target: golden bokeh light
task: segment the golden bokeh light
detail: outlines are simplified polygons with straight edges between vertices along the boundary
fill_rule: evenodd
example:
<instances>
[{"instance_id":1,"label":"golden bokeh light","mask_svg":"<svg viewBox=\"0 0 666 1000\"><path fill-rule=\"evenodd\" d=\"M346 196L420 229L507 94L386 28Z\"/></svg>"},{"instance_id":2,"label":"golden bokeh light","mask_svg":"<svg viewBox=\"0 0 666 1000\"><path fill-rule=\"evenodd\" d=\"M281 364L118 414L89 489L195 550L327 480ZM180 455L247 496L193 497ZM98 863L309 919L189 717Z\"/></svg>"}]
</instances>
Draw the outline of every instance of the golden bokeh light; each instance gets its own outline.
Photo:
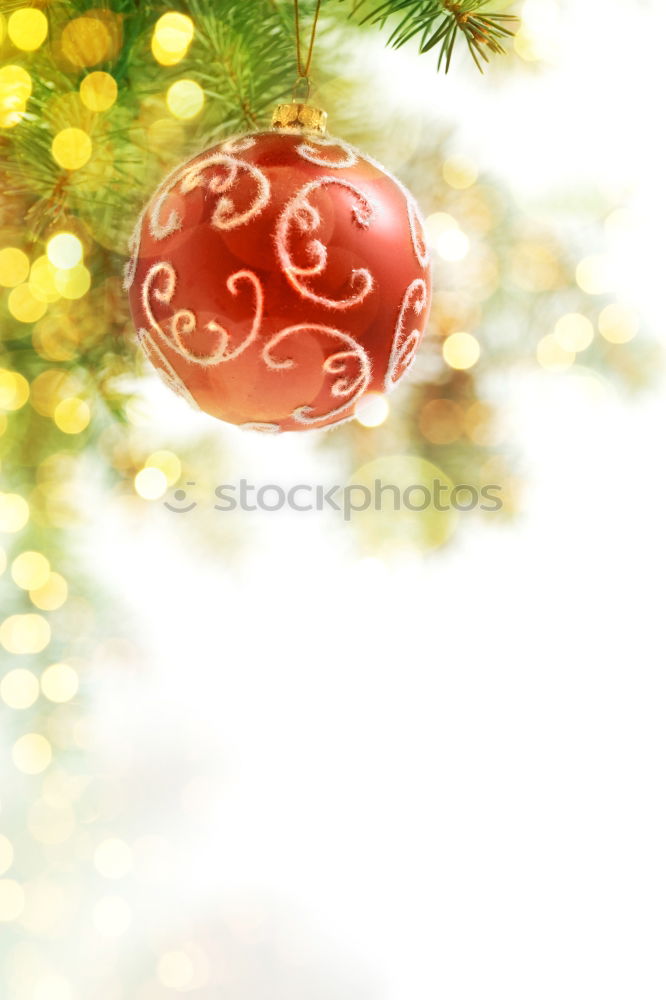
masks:
<instances>
[{"instance_id":1,"label":"golden bokeh light","mask_svg":"<svg viewBox=\"0 0 666 1000\"><path fill-rule=\"evenodd\" d=\"M470 242L466 234L457 228L451 228L441 233L437 238L435 242L435 247L438 254L442 260L452 263L462 260L467 254L469 250Z\"/></svg>"},{"instance_id":2,"label":"golden bokeh light","mask_svg":"<svg viewBox=\"0 0 666 1000\"><path fill-rule=\"evenodd\" d=\"M11 288L21 284L27 279L30 271L30 262L28 256L20 249L13 247L6 247L0 250L0 285Z\"/></svg>"},{"instance_id":3,"label":"golden bokeh light","mask_svg":"<svg viewBox=\"0 0 666 1000\"><path fill-rule=\"evenodd\" d=\"M175 65L185 57L194 35L194 24L188 16L175 11L170 11L161 16L156 23L151 42L152 53L157 62L165 66Z\"/></svg>"},{"instance_id":4,"label":"golden bokeh light","mask_svg":"<svg viewBox=\"0 0 666 1000\"><path fill-rule=\"evenodd\" d=\"M84 400L74 397L61 400L54 409L53 419L56 425L62 432L69 434L79 434L88 427L91 417L90 407Z\"/></svg>"},{"instance_id":5,"label":"golden bokeh light","mask_svg":"<svg viewBox=\"0 0 666 1000\"><path fill-rule=\"evenodd\" d=\"M89 291L91 284L91 274L87 267L83 264L78 264L66 270L57 269L55 276L55 286L64 299L73 300L82 298Z\"/></svg>"},{"instance_id":6,"label":"golden bokeh light","mask_svg":"<svg viewBox=\"0 0 666 1000\"><path fill-rule=\"evenodd\" d=\"M48 31L48 22L46 16L41 10L31 7L24 7L14 11L9 18L7 28L8 35L13 44L22 51L32 52L39 48L46 38Z\"/></svg>"},{"instance_id":7,"label":"golden bokeh light","mask_svg":"<svg viewBox=\"0 0 666 1000\"><path fill-rule=\"evenodd\" d=\"M576 271L576 281L580 288L588 294L596 295L604 294L611 290L612 283L608 273L608 266L607 259L601 255L590 255L579 262Z\"/></svg>"},{"instance_id":8,"label":"golden bokeh light","mask_svg":"<svg viewBox=\"0 0 666 1000\"><path fill-rule=\"evenodd\" d=\"M598 324L600 334L609 342L615 344L629 343L638 333L640 328L640 319L638 311L618 303L612 303L604 308L599 315Z\"/></svg>"},{"instance_id":9,"label":"golden bokeh light","mask_svg":"<svg viewBox=\"0 0 666 1000\"><path fill-rule=\"evenodd\" d=\"M75 235L69 232L61 232L51 237L47 244L46 251L47 257L53 267L62 270L68 270L75 267L82 261L83 253L83 246L80 239Z\"/></svg>"},{"instance_id":10,"label":"golden bokeh light","mask_svg":"<svg viewBox=\"0 0 666 1000\"><path fill-rule=\"evenodd\" d=\"M532 292L538 292L556 288L562 283L564 279L556 248L548 244L534 240L521 240L511 250L509 256L511 281L520 288Z\"/></svg>"},{"instance_id":11,"label":"golden bokeh light","mask_svg":"<svg viewBox=\"0 0 666 1000\"><path fill-rule=\"evenodd\" d=\"M478 399L465 410L463 419L465 432L470 440L483 447L495 447L500 444L504 436L502 430L497 422L493 408Z\"/></svg>"},{"instance_id":12,"label":"golden bokeh light","mask_svg":"<svg viewBox=\"0 0 666 1000\"><path fill-rule=\"evenodd\" d=\"M15 533L19 531L24 527L28 520L30 511L27 501L21 495L10 493L0 493L0 532Z\"/></svg>"},{"instance_id":13,"label":"golden bokeh light","mask_svg":"<svg viewBox=\"0 0 666 1000\"><path fill-rule=\"evenodd\" d=\"M476 181L478 177L478 170L475 164L470 160L463 156L452 156L446 159L442 167L442 174L445 181L449 186L457 190L463 190L472 186Z\"/></svg>"},{"instance_id":14,"label":"golden bokeh light","mask_svg":"<svg viewBox=\"0 0 666 1000\"><path fill-rule=\"evenodd\" d=\"M41 689L45 696L54 703L66 703L76 696L79 685L79 680L77 671L67 663L56 663L46 668L41 677Z\"/></svg>"},{"instance_id":15,"label":"golden bokeh light","mask_svg":"<svg viewBox=\"0 0 666 1000\"><path fill-rule=\"evenodd\" d=\"M5 619L0 626L0 643L8 652L23 655L39 653L44 650L51 640L51 629L49 623L40 615L32 613L26 614L14 614Z\"/></svg>"},{"instance_id":16,"label":"golden bokeh light","mask_svg":"<svg viewBox=\"0 0 666 1000\"><path fill-rule=\"evenodd\" d=\"M385 395L377 392L369 392L364 395L356 406L354 415L357 422L363 426L370 428L379 426L385 422L390 412L390 405Z\"/></svg>"},{"instance_id":17,"label":"golden bokeh light","mask_svg":"<svg viewBox=\"0 0 666 1000\"><path fill-rule=\"evenodd\" d=\"M186 49L192 41L194 34L194 25L192 19L186 15L175 11L169 11L161 16L156 23L154 30L154 35L162 48L170 52L180 52Z\"/></svg>"},{"instance_id":18,"label":"golden bokeh light","mask_svg":"<svg viewBox=\"0 0 666 1000\"><path fill-rule=\"evenodd\" d=\"M445 339L442 348L443 359L451 367L458 370L465 370L474 366L479 359L481 351L479 341L471 334L462 331L453 333Z\"/></svg>"},{"instance_id":19,"label":"golden bokeh light","mask_svg":"<svg viewBox=\"0 0 666 1000\"><path fill-rule=\"evenodd\" d=\"M537 345L536 354L538 363L546 370L554 372L561 372L567 370L574 362L576 356L574 352L565 349L553 334L548 334L540 339Z\"/></svg>"},{"instance_id":20,"label":"golden bokeh light","mask_svg":"<svg viewBox=\"0 0 666 1000\"><path fill-rule=\"evenodd\" d=\"M12 842L4 835L0 833L0 875L4 875L12 866L14 858L14 852Z\"/></svg>"},{"instance_id":21,"label":"golden bokeh light","mask_svg":"<svg viewBox=\"0 0 666 1000\"><path fill-rule=\"evenodd\" d=\"M594 327L590 320L585 316L579 313L569 313L559 318L554 329L554 337L564 350L571 353L581 352L591 345L594 337Z\"/></svg>"},{"instance_id":22,"label":"golden bokeh light","mask_svg":"<svg viewBox=\"0 0 666 1000\"><path fill-rule=\"evenodd\" d=\"M134 486L137 494L144 499L149 500L153 500L163 496L169 485L167 477L162 470L151 466L152 467L145 467L136 474L134 481Z\"/></svg>"},{"instance_id":23,"label":"golden bokeh light","mask_svg":"<svg viewBox=\"0 0 666 1000\"><path fill-rule=\"evenodd\" d=\"M55 369L48 369L39 374L32 382L30 401L35 410L43 416L52 417L57 405L61 400L74 396L82 390L83 382L80 378L66 371ZM56 455L44 460L40 467L44 472L48 472L51 477L51 470L53 466L57 467L59 473L62 462L62 456Z\"/></svg>"},{"instance_id":24,"label":"golden bokeh light","mask_svg":"<svg viewBox=\"0 0 666 1000\"><path fill-rule=\"evenodd\" d=\"M62 33L61 44L63 54L68 61L78 67L87 67L95 65L109 58L113 50L113 42L107 25L99 18L92 16L82 16L68 21Z\"/></svg>"},{"instance_id":25,"label":"golden bokeh light","mask_svg":"<svg viewBox=\"0 0 666 1000\"><path fill-rule=\"evenodd\" d=\"M28 284L24 283L17 286L10 291L8 298L8 307L10 312L15 319L26 324L31 324L36 322L44 316L48 304L36 298Z\"/></svg>"},{"instance_id":26,"label":"golden bokeh light","mask_svg":"<svg viewBox=\"0 0 666 1000\"><path fill-rule=\"evenodd\" d=\"M10 922L16 920L21 914L23 910L25 901L24 891L21 885L16 881L9 879L0 879L0 921L5 922Z\"/></svg>"},{"instance_id":27,"label":"golden bokeh light","mask_svg":"<svg viewBox=\"0 0 666 1000\"><path fill-rule=\"evenodd\" d=\"M537 38L532 35L523 25L515 34L513 38L513 47L519 57L527 62L538 62L542 57L542 49Z\"/></svg>"},{"instance_id":28,"label":"golden bokeh light","mask_svg":"<svg viewBox=\"0 0 666 1000\"><path fill-rule=\"evenodd\" d=\"M0 68L0 101L8 96L15 96L21 103L25 104L31 95L32 91L32 79L28 71L21 66L13 64L7 64Z\"/></svg>"},{"instance_id":29,"label":"golden bokeh light","mask_svg":"<svg viewBox=\"0 0 666 1000\"><path fill-rule=\"evenodd\" d=\"M457 230L459 225L452 216L444 212L436 212L427 216L424 221L424 227L427 239L430 243L434 243L441 234L452 229Z\"/></svg>"},{"instance_id":30,"label":"golden bokeh light","mask_svg":"<svg viewBox=\"0 0 666 1000\"><path fill-rule=\"evenodd\" d=\"M0 68L0 128L12 128L22 121L27 102L32 92L32 81L28 72L22 67L10 64Z\"/></svg>"},{"instance_id":31,"label":"golden bokeh light","mask_svg":"<svg viewBox=\"0 0 666 1000\"><path fill-rule=\"evenodd\" d=\"M0 409L7 411L14 411L20 409L28 400L30 393L30 386L27 380L24 376L17 372L10 371L6 369L0 369Z\"/></svg>"},{"instance_id":32,"label":"golden bokeh light","mask_svg":"<svg viewBox=\"0 0 666 1000\"><path fill-rule=\"evenodd\" d=\"M420 412L419 423L421 432L426 439L434 444L444 445L452 443L460 437L462 429L462 407L456 402L449 399L433 399L426 403Z\"/></svg>"},{"instance_id":33,"label":"golden bokeh light","mask_svg":"<svg viewBox=\"0 0 666 1000\"><path fill-rule=\"evenodd\" d=\"M183 125L178 121L172 117L163 117L151 122L147 130L147 138L151 148L168 148L177 149L182 146L185 138L185 130Z\"/></svg>"},{"instance_id":34,"label":"golden bokeh light","mask_svg":"<svg viewBox=\"0 0 666 1000\"><path fill-rule=\"evenodd\" d=\"M42 553L35 551L25 551L15 557L12 563L11 572L12 577L17 586L25 590L29 590L43 586L48 580L51 570L49 561Z\"/></svg>"},{"instance_id":35,"label":"golden bokeh light","mask_svg":"<svg viewBox=\"0 0 666 1000\"><path fill-rule=\"evenodd\" d=\"M202 110L204 103L204 93L200 85L191 79L182 79L172 84L167 91L166 100L168 109L177 119L188 120L197 116Z\"/></svg>"},{"instance_id":36,"label":"golden bokeh light","mask_svg":"<svg viewBox=\"0 0 666 1000\"><path fill-rule=\"evenodd\" d=\"M87 75L82 81L79 88L80 98L85 107L94 112L102 112L111 108L116 101L118 94L118 88L115 78L108 73L101 71L96 71Z\"/></svg>"},{"instance_id":37,"label":"golden bokeh light","mask_svg":"<svg viewBox=\"0 0 666 1000\"><path fill-rule=\"evenodd\" d=\"M114 880L121 879L131 870L133 861L131 848L126 842L118 838L108 838L100 843L97 847L94 854L94 864L99 874L106 878Z\"/></svg>"},{"instance_id":38,"label":"golden bokeh light","mask_svg":"<svg viewBox=\"0 0 666 1000\"><path fill-rule=\"evenodd\" d=\"M16 741L12 749L12 759L17 769L23 773L31 775L40 774L49 767L53 756L50 742L43 735L36 733L27 733Z\"/></svg>"},{"instance_id":39,"label":"golden bokeh light","mask_svg":"<svg viewBox=\"0 0 666 1000\"><path fill-rule=\"evenodd\" d=\"M61 307L50 314L44 317L34 325L32 336L33 346L38 355L48 361L72 361L79 353L82 331L81 325L77 324L73 315L67 313L66 308ZM69 391L68 395L74 394Z\"/></svg>"},{"instance_id":40,"label":"golden bokeh light","mask_svg":"<svg viewBox=\"0 0 666 1000\"><path fill-rule=\"evenodd\" d=\"M81 129L74 127L68 127L58 132L53 139L51 148L53 157L57 164L66 170L73 171L81 168L87 164L92 154L92 142L90 136Z\"/></svg>"},{"instance_id":41,"label":"golden bokeh light","mask_svg":"<svg viewBox=\"0 0 666 1000\"><path fill-rule=\"evenodd\" d=\"M68 586L66 580L59 574L55 572L51 572L47 580L42 586L30 589L29 594L31 600L34 605L41 610L50 611L57 610L64 604L67 599L68 593Z\"/></svg>"},{"instance_id":42,"label":"golden bokeh light","mask_svg":"<svg viewBox=\"0 0 666 1000\"><path fill-rule=\"evenodd\" d=\"M36 676L29 670L22 668L15 668L6 673L0 682L0 697L9 707L18 710L23 710L32 706L39 696L39 682Z\"/></svg>"},{"instance_id":43,"label":"golden bokeh light","mask_svg":"<svg viewBox=\"0 0 666 1000\"><path fill-rule=\"evenodd\" d=\"M32 263L28 285L31 292L35 299L41 302L50 303L55 302L61 297L55 283L56 269L47 256L43 254Z\"/></svg>"},{"instance_id":44,"label":"golden bokeh light","mask_svg":"<svg viewBox=\"0 0 666 1000\"><path fill-rule=\"evenodd\" d=\"M170 486L177 482L181 477L182 469L180 459L173 452L166 450L159 450L150 454L145 462L145 468L157 468L165 475L168 485Z\"/></svg>"}]
</instances>

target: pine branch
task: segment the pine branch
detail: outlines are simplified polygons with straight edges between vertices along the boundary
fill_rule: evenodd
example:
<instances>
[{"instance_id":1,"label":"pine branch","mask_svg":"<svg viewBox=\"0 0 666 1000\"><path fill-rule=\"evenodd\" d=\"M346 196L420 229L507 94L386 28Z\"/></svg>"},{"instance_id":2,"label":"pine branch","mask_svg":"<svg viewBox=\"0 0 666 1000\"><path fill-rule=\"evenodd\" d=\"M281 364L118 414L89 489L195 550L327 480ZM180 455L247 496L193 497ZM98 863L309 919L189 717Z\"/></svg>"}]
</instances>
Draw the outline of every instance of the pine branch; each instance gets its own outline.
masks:
<instances>
[{"instance_id":1,"label":"pine branch","mask_svg":"<svg viewBox=\"0 0 666 1000\"><path fill-rule=\"evenodd\" d=\"M514 33L509 24L517 19L513 15L486 11L487 0L384 0L362 17L360 23L379 24L382 28L393 15L402 16L388 37L388 44L397 49L419 35L419 53L426 53L439 46L438 69L445 63L445 72L448 72L457 37L462 35L479 70L483 72L483 62L488 63L490 54L499 54L505 51L502 41ZM350 17L365 8L371 0L355 0Z\"/></svg>"}]
</instances>

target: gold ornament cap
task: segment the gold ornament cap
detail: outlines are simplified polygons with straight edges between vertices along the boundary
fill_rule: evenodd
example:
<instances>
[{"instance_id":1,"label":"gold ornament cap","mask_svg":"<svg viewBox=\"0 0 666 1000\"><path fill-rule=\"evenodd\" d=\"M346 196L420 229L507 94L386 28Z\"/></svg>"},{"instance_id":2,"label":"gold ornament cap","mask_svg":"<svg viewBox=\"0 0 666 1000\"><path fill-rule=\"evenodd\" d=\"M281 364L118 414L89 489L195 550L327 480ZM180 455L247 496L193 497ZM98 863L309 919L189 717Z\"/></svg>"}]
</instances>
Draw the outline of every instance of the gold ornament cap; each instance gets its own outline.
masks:
<instances>
[{"instance_id":1,"label":"gold ornament cap","mask_svg":"<svg viewBox=\"0 0 666 1000\"><path fill-rule=\"evenodd\" d=\"M272 121L272 128L321 135L326 135L327 112L308 104L294 102L278 105L273 112Z\"/></svg>"}]
</instances>

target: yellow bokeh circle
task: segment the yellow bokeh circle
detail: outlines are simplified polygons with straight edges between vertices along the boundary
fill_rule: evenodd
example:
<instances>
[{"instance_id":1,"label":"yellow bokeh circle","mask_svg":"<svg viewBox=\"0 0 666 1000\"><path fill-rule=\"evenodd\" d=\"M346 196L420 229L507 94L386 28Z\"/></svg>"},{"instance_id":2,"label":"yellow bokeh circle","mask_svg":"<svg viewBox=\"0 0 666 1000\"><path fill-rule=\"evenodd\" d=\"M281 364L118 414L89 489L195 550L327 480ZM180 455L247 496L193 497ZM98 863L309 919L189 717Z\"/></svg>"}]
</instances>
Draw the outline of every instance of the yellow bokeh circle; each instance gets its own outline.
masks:
<instances>
[{"instance_id":1,"label":"yellow bokeh circle","mask_svg":"<svg viewBox=\"0 0 666 1000\"><path fill-rule=\"evenodd\" d=\"M10 96L18 99L22 104L26 103L32 92L32 80L29 72L22 67L14 64L8 64L0 68L0 102Z\"/></svg>"},{"instance_id":2,"label":"yellow bokeh circle","mask_svg":"<svg viewBox=\"0 0 666 1000\"><path fill-rule=\"evenodd\" d=\"M152 36L151 45L152 54L157 62L165 66L172 66L181 61L186 55L194 34L194 26L192 21L188 16L178 12L170 11L161 16L157 22Z\"/></svg>"},{"instance_id":3,"label":"yellow bokeh circle","mask_svg":"<svg viewBox=\"0 0 666 1000\"><path fill-rule=\"evenodd\" d=\"M54 410L53 419L57 427L66 434L76 434L82 432L89 425L91 417L90 408L86 402L76 397L71 397L60 401Z\"/></svg>"},{"instance_id":4,"label":"yellow bokeh circle","mask_svg":"<svg viewBox=\"0 0 666 1000\"><path fill-rule=\"evenodd\" d=\"M151 466L146 467L139 471L135 477L134 483L137 494L144 499L153 500L163 496L167 489L169 484L167 477L162 469Z\"/></svg>"},{"instance_id":5,"label":"yellow bokeh circle","mask_svg":"<svg viewBox=\"0 0 666 1000\"><path fill-rule=\"evenodd\" d=\"M629 342L638 334L640 327L640 317L635 310L618 303L611 303L601 311L598 322L599 330L604 339L611 343L622 344Z\"/></svg>"},{"instance_id":6,"label":"yellow bokeh circle","mask_svg":"<svg viewBox=\"0 0 666 1000\"><path fill-rule=\"evenodd\" d=\"M56 610L62 606L67 599L68 593L68 586L66 580L58 573L52 571L46 581L42 586L30 589L29 594L31 600L34 605L41 610L49 611Z\"/></svg>"},{"instance_id":7,"label":"yellow bokeh circle","mask_svg":"<svg viewBox=\"0 0 666 1000\"><path fill-rule=\"evenodd\" d=\"M76 695L79 685L78 675L75 669L66 663L57 663L48 667L41 676L41 687L44 694L50 701L57 703L64 703L70 700Z\"/></svg>"},{"instance_id":8,"label":"yellow bokeh circle","mask_svg":"<svg viewBox=\"0 0 666 1000\"><path fill-rule=\"evenodd\" d=\"M11 615L0 624L0 643L8 652L23 655L38 653L45 649L51 638L51 630L47 621L40 615L28 613Z\"/></svg>"},{"instance_id":9,"label":"yellow bokeh circle","mask_svg":"<svg viewBox=\"0 0 666 1000\"><path fill-rule=\"evenodd\" d=\"M47 243L46 252L49 261L56 268L63 270L71 269L81 262L83 255L83 247L80 239L75 235L69 232L61 232L51 237Z\"/></svg>"},{"instance_id":10,"label":"yellow bokeh circle","mask_svg":"<svg viewBox=\"0 0 666 1000\"><path fill-rule=\"evenodd\" d=\"M71 300L81 299L88 291L91 285L91 276L87 267L83 264L79 264L66 270L59 269L56 273L55 278L55 286L62 297Z\"/></svg>"},{"instance_id":11,"label":"yellow bokeh circle","mask_svg":"<svg viewBox=\"0 0 666 1000\"><path fill-rule=\"evenodd\" d=\"M11 493L0 493L0 532L15 533L21 530L27 522L29 517L29 506L26 500L20 495Z\"/></svg>"},{"instance_id":12,"label":"yellow bokeh circle","mask_svg":"<svg viewBox=\"0 0 666 1000\"><path fill-rule=\"evenodd\" d=\"M0 250L0 285L11 288L15 287L26 280L30 271L30 262L28 257L22 250L12 247L7 247Z\"/></svg>"},{"instance_id":13,"label":"yellow bokeh circle","mask_svg":"<svg viewBox=\"0 0 666 1000\"><path fill-rule=\"evenodd\" d=\"M114 105L118 95L118 88L115 78L108 73L101 71L96 71L87 75L81 82L79 91L81 100L85 107L94 112L104 112Z\"/></svg>"},{"instance_id":14,"label":"yellow bokeh circle","mask_svg":"<svg viewBox=\"0 0 666 1000\"><path fill-rule=\"evenodd\" d=\"M30 386L27 380L22 374L4 369L0 369L0 410L11 411L18 410L27 402L30 392Z\"/></svg>"},{"instance_id":15,"label":"yellow bokeh circle","mask_svg":"<svg viewBox=\"0 0 666 1000\"><path fill-rule=\"evenodd\" d=\"M20 122L26 109L26 104L32 92L32 81L28 72L22 67L10 64L0 68L0 128L12 128Z\"/></svg>"},{"instance_id":16,"label":"yellow bokeh circle","mask_svg":"<svg viewBox=\"0 0 666 1000\"><path fill-rule=\"evenodd\" d=\"M580 288L588 294L595 295L604 294L610 290L611 284L607 258L602 255L590 255L579 262L576 271L576 281Z\"/></svg>"},{"instance_id":17,"label":"yellow bokeh circle","mask_svg":"<svg viewBox=\"0 0 666 1000\"><path fill-rule=\"evenodd\" d=\"M40 689L37 677L29 670L22 668L16 668L5 674L0 683L0 695L5 703L11 708L18 710L23 710L31 707L38 698Z\"/></svg>"},{"instance_id":18,"label":"yellow bokeh circle","mask_svg":"<svg viewBox=\"0 0 666 1000\"><path fill-rule=\"evenodd\" d=\"M478 340L472 335L466 332L455 332L446 338L443 344L442 351L444 360L454 369L463 370L471 368L479 359L481 350Z\"/></svg>"},{"instance_id":19,"label":"yellow bokeh circle","mask_svg":"<svg viewBox=\"0 0 666 1000\"><path fill-rule=\"evenodd\" d=\"M23 7L13 12L9 18L7 28L8 36L15 46L24 51L34 51L40 47L48 34L48 20L42 11L32 7Z\"/></svg>"},{"instance_id":20,"label":"yellow bokeh circle","mask_svg":"<svg viewBox=\"0 0 666 1000\"><path fill-rule=\"evenodd\" d=\"M8 297L8 308L13 317L21 322L28 324L36 322L44 316L48 304L36 298L28 284L24 283L13 288Z\"/></svg>"},{"instance_id":21,"label":"yellow bokeh circle","mask_svg":"<svg viewBox=\"0 0 666 1000\"><path fill-rule=\"evenodd\" d=\"M182 79L172 84L167 91L166 100L169 110L176 118L186 120L196 117L202 110L204 103L204 93L200 85L191 79Z\"/></svg>"},{"instance_id":22,"label":"yellow bokeh circle","mask_svg":"<svg viewBox=\"0 0 666 1000\"><path fill-rule=\"evenodd\" d=\"M176 53L185 52L194 37L194 25L192 19L186 15L175 11L169 11L161 16L156 23L154 30L154 38L161 48L170 53Z\"/></svg>"},{"instance_id":23,"label":"yellow bokeh circle","mask_svg":"<svg viewBox=\"0 0 666 1000\"><path fill-rule=\"evenodd\" d=\"M564 350L570 352L581 352L591 345L594 336L594 328L590 320L581 313L568 313L561 317L555 325L554 334L555 338Z\"/></svg>"},{"instance_id":24,"label":"yellow bokeh circle","mask_svg":"<svg viewBox=\"0 0 666 1000\"><path fill-rule=\"evenodd\" d=\"M181 477L182 469L180 459L173 452L166 450L160 450L151 453L144 463L146 467L153 467L162 471L166 478L169 485L173 485Z\"/></svg>"},{"instance_id":25,"label":"yellow bokeh circle","mask_svg":"<svg viewBox=\"0 0 666 1000\"><path fill-rule=\"evenodd\" d=\"M478 177L478 170L475 164L470 160L462 156L450 156L444 163L442 167L442 174L445 181L449 186L457 190L463 190L472 186L476 181Z\"/></svg>"},{"instance_id":26,"label":"yellow bokeh circle","mask_svg":"<svg viewBox=\"0 0 666 1000\"><path fill-rule=\"evenodd\" d=\"M365 427L371 428L379 426L385 422L390 412L390 405L385 395L377 392L368 392L359 401L355 407L354 414L356 421Z\"/></svg>"},{"instance_id":27,"label":"yellow bokeh circle","mask_svg":"<svg viewBox=\"0 0 666 1000\"><path fill-rule=\"evenodd\" d=\"M33 297L40 302L49 303L55 302L61 297L55 283L56 270L47 256L43 254L32 263L28 285Z\"/></svg>"},{"instance_id":28,"label":"yellow bokeh circle","mask_svg":"<svg viewBox=\"0 0 666 1000\"><path fill-rule=\"evenodd\" d=\"M52 749L48 740L40 734L34 733L28 733L18 739L15 743L12 750L12 758L17 769L23 773L32 775L41 773L50 765L52 758Z\"/></svg>"},{"instance_id":29,"label":"yellow bokeh circle","mask_svg":"<svg viewBox=\"0 0 666 1000\"><path fill-rule=\"evenodd\" d=\"M92 142L89 135L81 129L73 127L63 129L57 133L52 142L52 154L54 159L59 166L71 171L79 169L87 164L92 154Z\"/></svg>"},{"instance_id":30,"label":"yellow bokeh circle","mask_svg":"<svg viewBox=\"0 0 666 1000\"><path fill-rule=\"evenodd\" d=\"M11 574L16 585L25 590L29 590L43 586L47 581L51 572L49 560L41 553L36 551L25 551L17 556L13 561L11 569Z\"/></svg>"},{"instance_id":31,"label":"yellow bokeh circle","mask_svg":"<svg viewBox=\"0 0 666 1000\"><path fill-rule=\"evenodd\" d=\"M538 363L544 368L549 371L560 372L567 370L575 361L575 353L565 348L553 334L549 334L541 338L537 346L536 354Z\"/></svg>"},{"instance_id":32,"label":"yellow bokeh circle","mask_svg":"<svg viewBox=\"0 0 666 1000\"><path fill-rule=\"evenodd\" d=\"M95 65L110 57L113 47L113 43L109 30L104 22L97 17L81 16L68 22L63 31L61 41L63 55L75 66L87 67Z\"/></svg>"}]
</instances>

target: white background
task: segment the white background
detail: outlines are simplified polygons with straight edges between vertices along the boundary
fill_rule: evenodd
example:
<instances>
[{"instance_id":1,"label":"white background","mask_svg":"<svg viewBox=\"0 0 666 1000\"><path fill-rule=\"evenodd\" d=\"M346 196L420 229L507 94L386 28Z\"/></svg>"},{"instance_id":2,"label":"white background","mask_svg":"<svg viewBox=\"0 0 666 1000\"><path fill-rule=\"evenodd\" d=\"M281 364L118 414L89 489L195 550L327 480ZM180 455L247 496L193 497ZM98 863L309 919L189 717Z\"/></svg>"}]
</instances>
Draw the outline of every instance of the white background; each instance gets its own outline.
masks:
<instances>
[{"instance_id":1,"label":"white background","mask_svg":"<svg viewBox=\"0 0 666 1000\"><path fill-rule=\"evenodd\" d=\"M470 526L441 558L385 564L355 557L345 527L327 516L289 519L247 514L245 528L258 542L239 565L221 566L192 545L178 516L156 517L140 534L120 510L102 511L90 544L97 565L131 608L143 648L135 669L101 668L97 724L111 780L134 783L134 795L156 782L164 794L157 805L137 809L120 836L160 835L177 859L146 899L130 880L136 928L119 949L118 962L132 962L144 934L173 949L198 942L208 965L195 997L420 1000L616 1000L661 1000L665 994L666 835L663 614L665 402L660 388L630 401L608 386L593 393L587 380L542 374L516 376L507 390L508 424L528 483L522 516L511 526ZM504 179L526 206L548 191L584 184L627 195L629 225L609 246L619 295L639 305L653 336L663 336L665 198L661 64L666 18L659 4L581 0L564 5L541 4L558 62L531 80L516 75L495 86L463 74L435 80L421 67L411 79L460 119L456 148ZM304 436L281 441L232 436L233 448L245 448L248 474L262 481L320 482L327 463ZM248 968L225 989L216 920L239 926L249 911ZM393 101L407 85L391 54L378 60L396 84ZM160 998L174 994L156 985L145 996Z\"/></svg>"}]
</instances>

